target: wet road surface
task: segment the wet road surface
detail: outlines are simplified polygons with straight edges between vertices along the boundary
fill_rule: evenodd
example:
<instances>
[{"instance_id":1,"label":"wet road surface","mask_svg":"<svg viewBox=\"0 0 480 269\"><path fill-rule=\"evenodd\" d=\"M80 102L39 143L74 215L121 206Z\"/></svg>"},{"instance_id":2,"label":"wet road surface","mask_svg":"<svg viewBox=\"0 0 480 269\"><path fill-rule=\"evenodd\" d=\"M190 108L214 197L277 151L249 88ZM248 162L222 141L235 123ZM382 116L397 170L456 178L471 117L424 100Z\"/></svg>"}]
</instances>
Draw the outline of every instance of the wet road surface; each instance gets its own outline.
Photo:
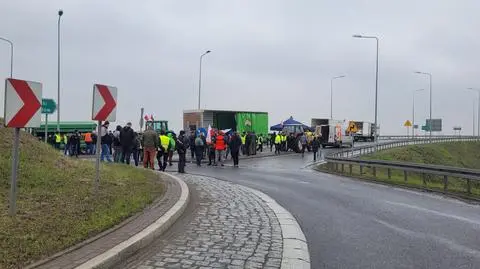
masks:
<instances>
[{"instance_id":1,"label":"wet road surface","mask_svg":"<svg viewBox=\"0 0 480 269\"><path fill-rule=\"evenodd\" d=\"M187 172L205 175L241 184L261 190L276 200L296 217L304 232L308 241L313 268L480 268L480 207L437 195L385 186L312 171L306 167L312 160L312 154L306 154L303 160L300 155L293 155L240 161L240 168L226 167L201 167L187 166Z\"/></svg>"}]
</instances>

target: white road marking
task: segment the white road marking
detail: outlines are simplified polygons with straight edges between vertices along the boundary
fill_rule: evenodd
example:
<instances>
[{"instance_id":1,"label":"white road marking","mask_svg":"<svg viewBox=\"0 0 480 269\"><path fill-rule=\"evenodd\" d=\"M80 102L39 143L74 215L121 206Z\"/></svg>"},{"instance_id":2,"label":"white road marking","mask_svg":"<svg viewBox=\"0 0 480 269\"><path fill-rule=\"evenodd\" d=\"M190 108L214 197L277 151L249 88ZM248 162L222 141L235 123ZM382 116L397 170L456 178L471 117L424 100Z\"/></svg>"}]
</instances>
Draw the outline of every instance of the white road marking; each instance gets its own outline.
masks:
<instances>
[{"instance_id":1,"label":"white road marking","mask_svg":"<svg viewBox=\"0 0 480 269\"><path fill-rule=\"evenodd\" d=\"M458 220L461 221L476 225L476 226L480 226L480 221L474 220L460 216L441 212L438 211L412 205L403 203L388 201L385 202L392 205L400 206L428 213L440 216Z\"/></svg>"},{"instance_id":2,"label":"white road marking","mask_svg":"<svg viewBox=\"0 0 480 269\"><path fill-rule=\"evenodd\" d=\"M455 242L442 237L437 236L433 235L429 235L421 232L417 232L405 229L399 227L384 221L377 219L375 219L376 222L381 224L399 233L412 237L424 240L431 240L435 241L440 244L444 245L450 249L461 253L465 253L476 258L480 258L480 251L475 249L470 248L466 246L461 245Z\"/></svg>"}]
</instances>

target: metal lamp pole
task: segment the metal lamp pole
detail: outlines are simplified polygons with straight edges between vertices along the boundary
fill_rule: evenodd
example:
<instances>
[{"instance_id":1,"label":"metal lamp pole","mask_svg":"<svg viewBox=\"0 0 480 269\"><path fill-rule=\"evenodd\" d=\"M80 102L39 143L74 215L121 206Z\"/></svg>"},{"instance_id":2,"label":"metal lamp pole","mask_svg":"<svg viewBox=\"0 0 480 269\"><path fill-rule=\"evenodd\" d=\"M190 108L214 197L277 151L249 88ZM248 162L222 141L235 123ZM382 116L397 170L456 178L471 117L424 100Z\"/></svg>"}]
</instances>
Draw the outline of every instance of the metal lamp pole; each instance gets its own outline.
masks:
<instances>
[{"instance_id":1,"label":"metal lamp pole","mask_svg":"<svg viewBox=\"0 0 480 269\"><path fill-rule=\"evenodd\" d=\"M18 160L19 148L19 144L20 128L15 128L14 139L12 154L12 166L10 190L9 203L9 215L13 217L16 213L16 206L17 186L16 179L17 181ZM13 46L13 42L5 38L0 37L0 40L7 42L10 46L11 51L10 60L10 78L13 78L13 53L14 49Z\"/></svg>"},{"instance_id":2,"label":"metal lamp pole","mask_svg":"<svg viewBox=\"0 0 480 269\"><path fill-rule=\"evenodd\" d=\"M429 115L430 123L428 127L429 129L429 143L432 143L432 105L432 75L429 73L416 71L415 73L429 76L429 91L430 99L429 104L430 102L429 109Z\"/></svg>"},{"instance_id":3,"label":"metal lamp pole","mask_svg":"<svg viewBox=\"0 0 480 269\"><path fill-rule=\"evenodd\" d=\"M57 68L58 66L57 81L57 131L59 134L60 130L60 22L61 17L63 14L63 10L59 10L58 13L57 33L58 34L57 38L58 44L57 50L58 54L58 63Z\"/></svg>"},{"instance_id":4,"label":"metal lamp pole","mask_svg":"<svg viewBox=\"0 0 480 269\"><path fill-rule=\"evenodd\" d=\"M424 89L418 89L413 91L413 98L412 115L412 140L415 136L415 127L414 129L415 125L415 93L417 92L424 91Z\"/></svg>"},{"instance_id":5,"label":"metal lamp pole","mask_svg":"<svg viewBox=\"0 0 480 269\"><path fill-rule=\"evenodd\" d=\"M201 103L201 86L202 70L202 60L205 55L211 52L212 51L208 50L200 56L200 60L199 75L199 85L198 102L198 108L200 111Z\"/></svg>"},{"instance_id":6,"label":"metal lamp pole","mask_svg":"<svg viewBox=\"0 0 480 269\"><path fill-rule=\"evenodd\" d=\"M352 36L355 38L360 38L375 39L376 41L376 73L375 92L375 137L376 145L378 145L378 57L379 45L379 41L378 37L374 36L354 35Z\"/></svg>"},{"instance_id":7,"label":"metal lamp pole","mask_svg":"<svg viewBox=\"0 0 480 269\"><path fill-rule=\"evenodd\" d=\"M480 136L480 89L472 88L468 88L468 90L477 91L478 93L478 100L479 100L477 120L478 120L477 125L477 136Z\"/></svg>"},{"instance_id":8,"label":"metal lamp pole","mask_svg":"<svg viewBox=\"0 0 480 269\"><path fill-rule=\"evenodd\" d=\"M0 37L0 40L4 41L8 43L9 43L10 47L10 78L13 78L13 61L14 49L13 42L5 38Z\"/></svg>"},{"instance_id":9,"label":"metal lamp pole","mask_svg":"<svg viewBox=\"0 0 480 269\"><path fill-rule=\"evenodd\" d=\"M336 79L343 78L346 76L344 75L340 75L342 76L338 76L331 78L331 95L330 112L330 119L333 119L333 81Z\"/></svg>"}]
</instances>

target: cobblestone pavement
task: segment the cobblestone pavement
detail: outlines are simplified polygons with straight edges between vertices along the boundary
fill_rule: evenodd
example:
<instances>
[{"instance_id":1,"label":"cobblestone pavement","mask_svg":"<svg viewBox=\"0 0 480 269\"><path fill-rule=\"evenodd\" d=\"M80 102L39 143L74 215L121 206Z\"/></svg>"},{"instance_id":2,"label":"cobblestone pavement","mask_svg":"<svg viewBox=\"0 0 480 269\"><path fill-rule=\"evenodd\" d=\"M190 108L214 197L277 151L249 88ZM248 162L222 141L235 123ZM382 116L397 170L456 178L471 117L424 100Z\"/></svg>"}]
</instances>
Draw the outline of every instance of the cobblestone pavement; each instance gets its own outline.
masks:
<instances>
[{"instance_id":1,"label":"cobblestone pavement","mask_svg":"<svg viewBox=\"0 0 480 269\"><path fill-rule=\"evenodd\" d=\"M182 178L189 184L191 191L195 191L198 196L197 207L193 212L192 217L185 222L183 227L173 232L169 238L161 238L153 244L135 255L120 268L156 269L161 268L195 268L199 269L214 268L264 268L269 269L280 268L282 256L282 235L280 226L275 214L262 200L247 189L241 186L207 177L184 175Z\"/></svg>"}]
</instances>

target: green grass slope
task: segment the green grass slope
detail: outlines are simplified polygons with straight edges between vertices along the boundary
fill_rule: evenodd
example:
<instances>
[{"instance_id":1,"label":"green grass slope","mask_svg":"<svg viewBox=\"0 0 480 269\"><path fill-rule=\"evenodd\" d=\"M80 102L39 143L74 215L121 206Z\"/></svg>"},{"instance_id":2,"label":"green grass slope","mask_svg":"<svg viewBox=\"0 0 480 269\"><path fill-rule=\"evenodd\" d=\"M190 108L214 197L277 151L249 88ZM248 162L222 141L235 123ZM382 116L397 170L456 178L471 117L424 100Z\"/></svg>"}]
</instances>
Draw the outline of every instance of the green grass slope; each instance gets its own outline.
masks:
<instances>
[{"instance_id":1,"label":"green grass slope","mask_svg":"<svg viewBox=\"0 0 480 269\"><path fill-rule=\"evenodd\" d=\"M34 261L44 258L101 232L111 227L139 211L162 195L164 186L158 175L146 170L115 164L102 165L100 189L94 194L93 181L95 174L94 163L87 160L76 160L62 156L59 152L26 133L21 132L20 160L18 174L17 216L13 217L8 216L8 206L11 170L11 159L13 130L0 127L0 268L20 268Z\"/></svg>"},{"instance_id":2,"label":"green grass slope","mask_svg":"<svg viewBox=\"0 0 480 269\"><path fill-rule=\"evenodd\" d=\"M419 145L415 145L387 150L378 152L374 154L362 156L362 159L380 160L401 161L419 163L443 165L476 169L480 169L480 142L453 142L451 143L438 143Z\"/></svg>"}]
</instances>

